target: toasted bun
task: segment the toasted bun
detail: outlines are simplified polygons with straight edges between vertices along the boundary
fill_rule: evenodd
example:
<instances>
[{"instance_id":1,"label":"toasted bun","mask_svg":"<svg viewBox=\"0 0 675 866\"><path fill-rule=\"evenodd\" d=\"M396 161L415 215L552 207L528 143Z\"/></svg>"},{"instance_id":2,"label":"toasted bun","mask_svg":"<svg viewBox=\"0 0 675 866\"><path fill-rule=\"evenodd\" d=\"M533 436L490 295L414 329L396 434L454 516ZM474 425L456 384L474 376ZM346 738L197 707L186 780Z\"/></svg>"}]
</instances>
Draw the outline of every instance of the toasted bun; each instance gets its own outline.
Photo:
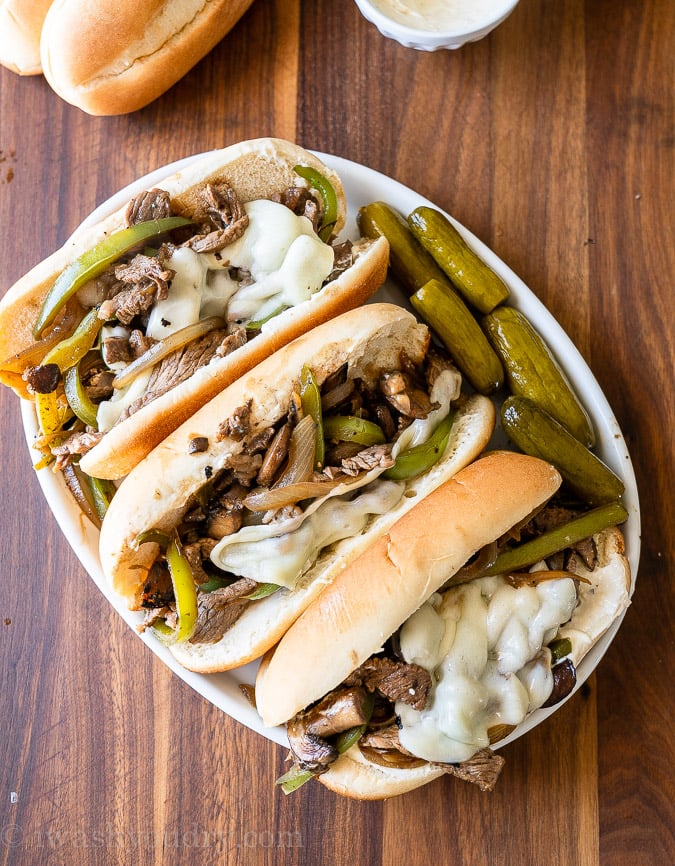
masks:
<instances>
[{"instance_id":1,"label":"toasted bun","mask_svg":"<svg viewBox=\"0 0 675 866\"><path fill-rule=\"evenodd\" d=\"M283 312L265 325L261 334L238 350L199 369L192 377L148 404L112 429L82 460L82 470L95 477L119 479L124 476L157 444L206 402L278 348L314 326L366 301L385 279L388 260L388 243L364 241L357 243L355 263L336 280L304 302ZM339 232L345 224L346 204L343 187L337 174L304 149L285 140L265 138L243 142L212 153L196 161L161 183L161 187L170 193L174 212L193 218L199 208L200 191L208 181L225 180L233 187L242 201L271 197L299 180L292 167L299 164L311 166L325 176L335 188L338 199L338 217L334 231ZM65 246L34 268L11 288L0 302L0 361L34 344L33 330L43 299L61 271L106 236L125 226L126 205L94 226L77 231ZM21 396L29 397L20 376L11 384Z\"/></svg>"},{"instance_id":2,"label":"toasted bun","mask_svg":"<svg viewBox=\"0 0 675 866\"><path fill-rule=\"evenodd\" d=\"M444 770L427 762L410 768L398 768L381 766L368 760L355 745L337 759L331 766L329 771L317 777L324 786L336 793L353 799L364 800L381 800L407 793L444 775Z\"/></svg>"},{"instance_id":3,"label":"toasted bun","mask_svg":"<svg viewBox=\"0 0 675 866\"><path fill-rule=\"evenodd\" d=\"M233 456L241 453L245 443L226 436L218 440L219 426L241 405L252 399L249 417L251 431L263 430L287 414L292 394L304 363L310 363L315 377L320 385L329 373L348 363L353 375L369 380L380 367L395 369L405 357L419 363L424 357L429 339L428 329L402 308L389 304L375 304L350 311L311 331L284 347L225 389L154 449L122 482L103 521L100 540L100 554L103 570L115 589L133 605L145 579L145 572L157 554L153 544L144 544L136 551L133 545L138 534L149 528L171 529L179 522L187 507L189 497L202 487L207 477L218 472ZM189 440L196 435L208 437L208 450L194 454L188 454Z\"/></svg>"},{"instance_id":4,"label":"toasted bun","mask_svg":"<svg viewBox=\"0 0 675 866\"><path fill-rule=\"evenodd\" d=\"M511 452L493 452L471 464L420 501L383 536L359 556L310 606L283 637L266 666L259 671L256 686L256 705L265 725L272 726L284 723L342 682L352 671L380 649L397 628L480 548L495 540L549 499L561 484L560 474L548 462Z\"/></svg>"},{"instance_id":5,"label":"toasted bun","mask_svg":"<svg viewBox=\"0 0 675 866\"><path fill-rule=\"evenodd\" d=\"M40 38L44 20L52 0L0 0L0 64L20 75L35 75L41 73L42 69L40 55Z\"/></svg>"},{"instance_id":6,"label":"toasted bun","mask_svg":"<svg viewBox=\"0 0 675 866\"><path fill-rule=\"evenodd\" d=\"M117 115L134 111L148 104L177 82L228 33L251 4L253 0L168 0L151 0L141 3L124 0L108 3L103 0L55 0L45 20L41 40L41 55L44 74L53 89L66 101L93 115Z\"/></svg>"}]
</instances>

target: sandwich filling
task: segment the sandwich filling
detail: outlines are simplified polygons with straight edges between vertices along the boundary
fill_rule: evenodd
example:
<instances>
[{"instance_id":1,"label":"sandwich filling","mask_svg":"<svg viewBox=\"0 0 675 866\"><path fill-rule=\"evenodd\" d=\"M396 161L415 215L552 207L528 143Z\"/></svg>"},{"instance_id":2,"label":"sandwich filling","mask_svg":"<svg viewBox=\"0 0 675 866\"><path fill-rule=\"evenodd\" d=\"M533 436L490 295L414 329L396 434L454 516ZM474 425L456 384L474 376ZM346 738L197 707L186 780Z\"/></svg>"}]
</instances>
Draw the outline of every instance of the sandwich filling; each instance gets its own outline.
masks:
<instances>
[{"instance_id":1,"label":"sandwich filling","mask_svg":"<svg viewBox=\"0 0 675 866\"><path fill-rule=\"evenodd\" d=\"M242 406L221 425L221 436L237 440L241 446L190 500L175 534L194 578L195 624L186 639L191 643L218 642L249 604L276 591L292 591L321 558L339 554L339 543L359 536L379 514L387 514L404 499L408 481L424 473L441 459L449 441L462 380L448 358L433 350L420 367L404 364L401 370L381 370L370 383L351 377L346 363L318 385L309 367L301 371L285 414L270 426L251 425L252 403ZM148 610L144 625L178 633L182 612L167 554L170 538L160 540L160 552L145 581L139 606ZM209 449L208 439L195 436L195 448ZM159 536L153 532L138 539L157 541Z\"/></svg>"},{"instance_id":2,"label":"sandwich filling","mask_svg":"<svg viewBox=\"0 0 675 866\"><path fill-rule=\"evenodd\" d=\"M127 228L106 238L62 273L47 297L38 320L39 340L30 350L30 362L19 356L6 362L2 370L22 370L27 393L35 399L41 434L35 445L44 456L37 468L52 463L60 470L93 448L106 432L207 365L232 353L266 330L267 323L278 314L305 301L350 267L361 251L360 245L332 243L330 205L300 173L297 184L273 198L240 203L233 189L225 182L207 183L201 191L201 209L191 221L174 213L169 193L155 188L132 199L127 209ZM321 177L319 185L323 190L328 182Z\"/></svg>"}]
</instances>

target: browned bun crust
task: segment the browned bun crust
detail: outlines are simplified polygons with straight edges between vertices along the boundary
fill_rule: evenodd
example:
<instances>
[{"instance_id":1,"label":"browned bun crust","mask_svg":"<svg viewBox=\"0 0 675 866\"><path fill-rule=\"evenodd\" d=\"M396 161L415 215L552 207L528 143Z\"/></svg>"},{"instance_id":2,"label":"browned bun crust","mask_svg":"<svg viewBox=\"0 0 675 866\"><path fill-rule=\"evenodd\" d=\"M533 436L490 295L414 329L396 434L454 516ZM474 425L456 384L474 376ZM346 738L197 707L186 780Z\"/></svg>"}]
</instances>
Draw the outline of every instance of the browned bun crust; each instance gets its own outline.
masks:
<instances>
[{"instance_id":1,"label":"browned bun crust","mask_svg":"<svg viewBox=\"0 0 675 866\"><path fill-rule=\"evenodd\" d=\"M83 470L95 477L120 479L157 444L205 403L233 381L285 344L314 326L365 302L385 280L388 261L388 244L381 239L375 242L364 240L355 245L356 259L353 266L307 301L282 313L266 324L261 334L238 350L200 369L190 378L115 426L82 461ZM339 232L345 224L346 204L343 186L338 175L315 156L297 145L283 140L266 138L242 142L204 156L160 183L170 193L174 212L191 218L198 207L200 189L208 182L226 181L235 189L241 201L270 197L299 181L292 167L299 164L310 166L325 176L334 187L338 200L338 215L335 232ZM62 270L106 236L124 227L126 205L94 225L77 231L63 247L34 268L14 285L0 301L0 362L34 344L33 330L43 299ZM28 397L23 380L18 376L10 384L22 397Z\"/></svg>"},{"instance_id":2,"label":"browned bun crust","mask_svg":"<svg viewBox=\"0 0 675 866\"><path fill-rule=\"evenodd\" d=\"M303 613L281 640L267 665L259 672L256 683L256 706L266 726L282 724L341 683L352 671L380 649L399 626L480 548L497 539L553 496L562 481L555 467L538 459L511 452L493 452L471 464L420 501L385 534L360 555Z\"/></svg>"},{"instance_id":3,"label":"browned bun crust","mask_svg":"<svg viewBox=\"0 0 675 866\"><path fill-rule=\"evenodd\" d=\"M147 0L143 3L121 0L109 3L93 0L55 0L46 18L42 32L41 53L44 74L53 89L66 101L93 115L117 115L134 111L148 104L178 81L228 33L251 4L253 0Z\"/></svg>"},{"instance_id":4,"label":"browned bun crust","mask_svg":"<svg viewBox=\"0 0 675 866\"><path fill-rule=\"evenodd\" d=\"M0 0L0 64L20 75L35 75L41 73L40 40L44 20L52 0Z\"/></svg>"}]
</instances>

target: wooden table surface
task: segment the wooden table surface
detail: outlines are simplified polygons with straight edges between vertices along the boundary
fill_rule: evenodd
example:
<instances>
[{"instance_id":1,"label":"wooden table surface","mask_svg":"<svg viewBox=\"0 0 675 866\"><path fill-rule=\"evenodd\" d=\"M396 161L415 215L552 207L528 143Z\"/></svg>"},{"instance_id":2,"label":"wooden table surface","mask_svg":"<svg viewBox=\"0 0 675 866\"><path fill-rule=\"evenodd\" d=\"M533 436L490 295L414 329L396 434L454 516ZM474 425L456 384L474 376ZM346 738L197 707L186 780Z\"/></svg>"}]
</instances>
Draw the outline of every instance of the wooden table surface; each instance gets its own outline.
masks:
<instances>
[{"instance_id":1,"label":"wooden table surface","mask_svg":"<svg viewBox=\"0 0 675 866\"><path fill-rule=\"evenodd\" d=\"M168 671L110 608L63 539L41 493L25 448L17 398L2 389L0 549L0 781L0 864L377 864L492 866L664 866L675 862L673 758L674 480L673 187L673 50L675 7L670 0L523 0L508 21L486 39L453 52L419 53L382 38L350 2L257 0L230 35L184 79L149 107L132 115L95 119L62 102L40 77L22 79L0 68L0 292L62 243L83 217L118 188L168 161L246 138L273 134L368 165L418 190L459 219L499 254L548 306L577 344L608 397L630 446L641 495L643 538L637 591L615 643L585 687L545 724L503 750L507 765L492 795L450 778L386 803L363 804L339 799L315 783L286 798L272 784L284 766L285 750L230 720Z\"/></svg>"}]
</instances>

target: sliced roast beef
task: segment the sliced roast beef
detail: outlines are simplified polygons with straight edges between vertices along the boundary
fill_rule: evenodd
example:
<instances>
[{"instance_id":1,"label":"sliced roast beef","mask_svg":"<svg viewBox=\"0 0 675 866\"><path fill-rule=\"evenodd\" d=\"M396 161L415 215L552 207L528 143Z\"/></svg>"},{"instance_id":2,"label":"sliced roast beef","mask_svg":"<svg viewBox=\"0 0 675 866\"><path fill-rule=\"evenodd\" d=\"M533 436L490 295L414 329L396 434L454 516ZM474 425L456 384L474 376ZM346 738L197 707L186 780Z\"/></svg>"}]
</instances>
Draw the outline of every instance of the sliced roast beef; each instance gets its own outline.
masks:
<instances>
[{"instance_id":1,"label":"sliced roast beef","mask_svg":"<svg viewBox=\"0 0 675 866\"><path fill-rule=\"evenodd\" d=\"M249 602L243 597L252 593L257 585L255 581L247 578L241 578L228 586L205 593L199 593L198 600L198 615L195 629L190 638L190 643L215 643L220 639L241 614Z\"/></svg>"},{"instance_id":2,"label":"sliced roast beef","mask_svg":"<svg viewBox=\"0 0 675 866\"><path fill-rule=\"evenodd\" d=\"M153 370L145 393L137 400L132 403L121 415L119 421L124 420L139 409L187 379L198 369L208 363L215 355L225 336L225 331L221 329L216 329L195 340L184 347L173 352L157 364Z\"/></svg>"},{"instance_id":3,"label":"sliced roast beef","mask_svg":"<svg viewBox=\"0 0 675 866\"><path fill-rule=\"evenodd\" d=\"M97 402L102 400L109 399L113 391L112 383L116 373L110 370L96 367L87 371L82 377L82 383L88 396L92 401Z\"/></svg>"},{"instance_id":4,"label":"sliced roast beef","mask_svg":"<svg viewBox=\"0 0 675 866\"><path fill-rule=\"evenodd\" d=\"M71 456L85 454L101 441L105 433L84 431L71 434L64 442L59 445L51 447L52 452L57 459L56 464L57 468L61 468L69 462Z\"/></svg>"},{"instance_id":5,"label":"sliced roast beef","mask_svg":"<svg viewBox=\"0 0 675 866\"><path fill-rule=\"evenodd\" d=\"M203 228L202 232L189 239L187 245L197 253L218 252L241 237L248 226L249 218L232 187L225 183L207 184L202 191L202 196L204 203L204 216L208 221Z\"/></svg>"},{"instance_id":6,"label":"sliced roast beef","mask_svg":"<svg viewBox=\"0 0 675 866\"><path fill-rule=\"evenodd\" d=\"M141 192L130 201L126 211L126 217L127 225L131 226L143 222L165 218L172 216L170 197L169 193L157 188Z\"/></svg>"},{"instance_id":7,"label":"sliced roast beef","mask_svg":"<svg viewBox=\"0 0 675 866\"><path fill-rule=\"evenodd\" d=\"M353 672L345 681L345 685L361 685L371 692L376 691L393 702L400 700L418 710L422 710L426 704L428 695L432 685L430 673L419 665L377 656L369 659Z\"/></svg>"},{"instance_id":8,"label":"sliced roast beef","mask_svg":"<svg viewBox=\"0 0 675 866\"><path fill-rule=\"evenodd\" d=\"M307 188L294 186L289 188L271 198L276 201L284 205L294 212L297 216L304 216L308 218L312 224L314 231L318 233L319 228L322 216L322 210L317 201Z\"/></svg>"},{"instance_id":9,"label":"sliced roast beef","mask_svg":"<svg viewBox=\"0 0 675 866\"><path fill-rule=\"evenodd\" d=\"M380 389L385 398L395 410L405 417L417 419L426 418L431 410L437 407L432 403L426 390L417 383L409 373L401 371L393 371L384 374L380 379Z\"/></svg>"},{"instance_id":10,"label":"sliced roast beef","mask_svg":"<svg viewBox=\"0 0 675 866\"><path fill-rule=\"evenodd\" d=\"M457 764L451 764L435 763L434 765L448 774L477 785L483 791L493 791L499 775L505 763L505 759L495 753L491 749L487 748L481 750L468 759Z\"/></svg>"},{"instance_id":11,"label":"sliced roast beef","mask_svg":"<svg viewBox=\"0 0 675 866\"><path fill-rule=\"evenodd\" d=\"M174 248L168 245L163 245L157 256L136 255L129 263L116 266L114 272L117 281L113 290L122 289L102 303L98 314L99 318L108 321L116 319L127 326L137 316L147 313L156 301L164 299L168 296L169 284L176 272L166 266Z\"/></svg>"}]
</instances>

